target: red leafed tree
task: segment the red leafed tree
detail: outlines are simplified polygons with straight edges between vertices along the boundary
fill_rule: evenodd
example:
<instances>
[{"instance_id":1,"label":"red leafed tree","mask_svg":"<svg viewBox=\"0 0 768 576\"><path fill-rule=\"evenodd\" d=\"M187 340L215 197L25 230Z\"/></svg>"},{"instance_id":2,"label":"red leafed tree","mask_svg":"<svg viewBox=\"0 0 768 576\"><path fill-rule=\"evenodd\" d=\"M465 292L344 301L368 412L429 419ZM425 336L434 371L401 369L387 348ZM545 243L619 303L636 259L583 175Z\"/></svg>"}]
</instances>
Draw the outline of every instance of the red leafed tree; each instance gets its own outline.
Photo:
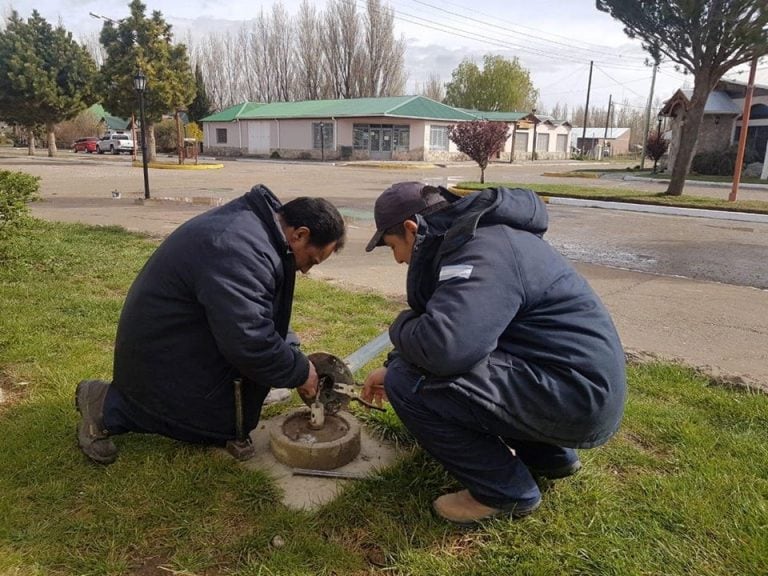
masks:
<instances>
[{"instance_id":1,"label":"red leafed tree","mask_svg":"<svg viewBox=\"0 0 768 576\"><path fill-rule=\"evenodd\" d=\"M481 120L464 122L449 127L449 139L454 142L459 150L478 163L481 169L480 183L484 183L484 173L490 159L492 157L501 151L509 135L509 131L507 123Z\"/></svg>"}]
</instances>

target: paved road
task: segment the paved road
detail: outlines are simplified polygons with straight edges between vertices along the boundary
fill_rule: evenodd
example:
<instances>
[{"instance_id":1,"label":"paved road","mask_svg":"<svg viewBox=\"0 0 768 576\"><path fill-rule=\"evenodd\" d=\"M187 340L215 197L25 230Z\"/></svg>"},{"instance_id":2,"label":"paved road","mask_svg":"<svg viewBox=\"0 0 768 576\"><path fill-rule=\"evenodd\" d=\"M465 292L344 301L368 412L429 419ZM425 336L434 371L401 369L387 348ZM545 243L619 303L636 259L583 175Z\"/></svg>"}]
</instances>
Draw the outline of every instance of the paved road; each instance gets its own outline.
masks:
<instances>
[{"instance_id":1,"label":"paved road","mask_svg":"<svg viewBox=\"0 0 768 576\"><path fill-rule=\"evenodd\" d=\"M768 384L768 291L755 288L768 288L768 225L555 206L551 206L550 242L575 261L610 308L627 348L682 360L728 376L741 376L752 382ZM405 268L398 268L384 249L365 255L362 248L372 232L371 213L374 198L393 181L412 180L476 179L479 170L474 165L390 170L367 167L263 162L227 162L224 169L200 171L152 170L149 176L154 198L236 198L255 183L265 182L283 199L303 195L323 195L336 203L351 218L349 247L312 272L314 276L327 278L350 287L371 289L397 297L404 296ZM41 176L43 201L32 206L34 215L53 220L120 225L133 230L164 236L193 215L208 209L209 205L157 200L143 205L133 202L144 194L141 169L131 168L127 158L69 156L59 160L0 153L0 169L19 169ZM573 179L543 177L541 173L573 169L570 164L492 165L487 179L529 182L560 181L573 184ZM690 188L686 192L727 197L728 189ZM620 182L623 187L660 187L656 183ZM743 192L753 198L768 199L768 191L752 190ZM120 191L121 199L111 199L114 190Z\"/></svg>"}]
</instances>

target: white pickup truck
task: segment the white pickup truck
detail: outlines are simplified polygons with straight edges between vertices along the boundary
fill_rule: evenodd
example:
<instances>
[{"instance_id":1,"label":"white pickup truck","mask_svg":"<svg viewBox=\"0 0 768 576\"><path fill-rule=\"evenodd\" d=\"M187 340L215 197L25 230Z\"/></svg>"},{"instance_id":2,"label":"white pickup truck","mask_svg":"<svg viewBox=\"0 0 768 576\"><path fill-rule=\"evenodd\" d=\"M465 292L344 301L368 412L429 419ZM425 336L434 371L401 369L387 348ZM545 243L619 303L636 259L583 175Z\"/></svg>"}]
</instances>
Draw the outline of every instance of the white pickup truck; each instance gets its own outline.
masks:
<instances>
[{"instance_id":1,"label":"white pickup truck","mask_svg":"<svg viewBox=\"0 0 768 576\"><path fill-rule=\"evenodd\" d=\"M134 142L129 134L121 133L112 133L104 136L97 142L97 153L102 154L106 153L119 154L122 152L133 152L134 148Z\"/></svg>"}]
</instances>

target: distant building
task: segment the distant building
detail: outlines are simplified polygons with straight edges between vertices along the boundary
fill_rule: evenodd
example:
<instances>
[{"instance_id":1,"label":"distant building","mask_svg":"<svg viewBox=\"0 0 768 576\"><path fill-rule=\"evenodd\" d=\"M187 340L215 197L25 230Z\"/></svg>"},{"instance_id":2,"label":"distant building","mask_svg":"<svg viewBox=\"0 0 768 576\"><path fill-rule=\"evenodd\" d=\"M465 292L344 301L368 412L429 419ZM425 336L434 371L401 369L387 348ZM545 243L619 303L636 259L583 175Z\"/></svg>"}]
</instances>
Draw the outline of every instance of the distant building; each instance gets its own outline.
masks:
<instances>
[{"instance_id":1,"label":"distant building","mask_svg":"<svg viewBox=\"0 0 768 576\"><path fill-rule=\"evenodd\" d=\"M275 154L282 158L410 160L440 161L466 159L448 137L449 125L483 118L507 122L516 126L514 145L516 157L530 157L533 149L533 128L536 127L537 158L567 157L570 124L557 123L546 117L514 112L507 113L468 111L451 107L422 96L399 96L394 97L264 103L248 102L231 107L202 119L206 153L224 156L270 156ZM510 137L498 159L508 160L514 141Z\"/></svg>"},{"instance_id":2,"label":"distant building","mask_svg":"<svg viewBox=\"0 0 768 576\"><path fill-rule=\"evenodd\" d=\"M598 157L625 155L629 153L629 149L631 133L631 128L614 128L596 127L588 127L585 132L584 127L573 127L571 140L573 146L581 154Z\"/></svg>"},{"instance_id":3,"label":"distant building","mask_svg":"<svg viewBox=\"0 0 768 576\"><path fill-rule=\"evenodd\" d=\"M720 80L710 94L705 105L704 115L696 143L695 153L725 150L737 144L743 127L742 113L746 96L747 83L729 80ZM768 86L755 85L747 130L747 147L763 164L763 178L768 178L768 155L766 151L768 144ZM670 118L671 141L669 152L669 167L673 166L679 146L681 122L683 117L682 111L689 107L692 90L678 89L665 103L660 114Z\"/></svg>"}]
</instances>

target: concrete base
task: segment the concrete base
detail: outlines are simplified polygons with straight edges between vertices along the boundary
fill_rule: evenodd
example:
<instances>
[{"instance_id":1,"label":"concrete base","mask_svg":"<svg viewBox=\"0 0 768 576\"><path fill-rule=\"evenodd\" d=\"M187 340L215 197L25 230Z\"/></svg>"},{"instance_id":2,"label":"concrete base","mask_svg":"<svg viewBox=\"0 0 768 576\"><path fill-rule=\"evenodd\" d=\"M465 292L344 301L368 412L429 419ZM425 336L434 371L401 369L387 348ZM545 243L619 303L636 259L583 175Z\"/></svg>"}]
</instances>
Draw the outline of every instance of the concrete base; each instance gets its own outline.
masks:
<instances>
[{"instance_id":1,"label":"concrete base","mask_svg":"<svg viewBox=\"0 0 768 576\"><path fill-rule=\"evenodd\" d=\"M283 493L282 501L287 507L295 509L316 509L333 500L351 480L293 475L292 468L278 461L270 450L270 436L273 428L282 422L283 418L277 417L259 423L259 427L250 434L257 455L242 464L248 469L263 471L273 478ZM338 468L333 472L346 473L353 475L372 475L377 470L385 468L395 462L397 453L393 445L373 437L366 430L361 426L360 454L351 462Z\"/></svg>"}]
</instances>

